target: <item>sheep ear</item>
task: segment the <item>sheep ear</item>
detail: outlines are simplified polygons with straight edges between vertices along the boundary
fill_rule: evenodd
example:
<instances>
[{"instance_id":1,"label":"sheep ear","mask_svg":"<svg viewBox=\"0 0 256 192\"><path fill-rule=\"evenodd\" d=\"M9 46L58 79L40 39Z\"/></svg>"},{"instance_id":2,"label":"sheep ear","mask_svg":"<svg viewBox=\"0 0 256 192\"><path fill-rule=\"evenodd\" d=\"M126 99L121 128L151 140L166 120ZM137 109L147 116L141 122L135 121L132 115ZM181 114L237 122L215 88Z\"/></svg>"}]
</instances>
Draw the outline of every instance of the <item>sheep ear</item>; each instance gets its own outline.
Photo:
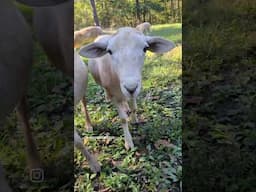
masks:
<instances>
[{"instance_id":1,"label":"sheep ear","mask_svg":"<svg viewBox=\"0 0 256 192\"><path fill-rule=\"evenodd\" d=\"M81 48L79 52L80 55L88 58L93 58L100 57L106 54L107 52L108 54L107 50L106 52L107 44L99 42L95 42L93 43L92 43Z\"/></svg>"},{"instance_id":2,"label":"sheep ear","mask_svg":"<svg viewBox=\"0 0 256 192\"><path fill-rule=\"evenodd\" d=\"M147 49L152 52L159 53L164 53L169 51L175 47L175 44L172 42L159 37L151 37L147 36L146 39L147 37L147 42L149 46Z\"/></svg>"},{"instance_id":3,"label":"sheep ear","mask_svg":"<svg viewBox=\"0 0 256 192\"><path fill-rule=\"evenodd\" d=\"M70 0L17 0L17 1L26 5L33 6L52 6L62 3L69 1Z\"/></svg>"}]
</instances>

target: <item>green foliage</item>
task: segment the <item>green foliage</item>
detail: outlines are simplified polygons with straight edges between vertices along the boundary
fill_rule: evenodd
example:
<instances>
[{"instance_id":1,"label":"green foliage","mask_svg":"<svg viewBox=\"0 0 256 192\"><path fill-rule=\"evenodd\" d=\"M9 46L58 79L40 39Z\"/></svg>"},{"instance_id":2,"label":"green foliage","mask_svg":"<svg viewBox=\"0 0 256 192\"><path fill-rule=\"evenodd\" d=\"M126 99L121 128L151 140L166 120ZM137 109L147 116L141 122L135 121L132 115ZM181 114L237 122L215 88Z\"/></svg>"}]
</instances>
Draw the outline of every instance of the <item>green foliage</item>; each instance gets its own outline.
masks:
<instances>
[{"instance_id":1,"label":"green foliage","mask_svg":"<svg viewBox=\"0 0 256 192\"><path fill-rule=\"evenodd\" d=\"M134 0L110 1L100 0L95 1L96 5L97 12L101 26L105 28L114 27L114 28L124 26L136 26L139 22L147 21L153 24L168 23L174 23L181 22L181 13L182 5L181 0L170 0L158 1L156 0L152 1L145 0L143 1L139 0L139 6L140 7L136 8L136 1ZM90 4L90 0L81 0L79 1L75 1L75 30L81 29L82 27L94 25L92 10ZM137 8L141 18L137 18Z\"/></svg>"},{"instance_id":2,"label":"green foliage","mask_svg":"<svg viewBox=\"0 0 256 192\"><path fill-rule=\"evenodd\" d=\"M183 174L185 180L184 191L225 191L229 192L240 191L255 191L255 170L256 165L255 152L256 141L255 132L255 36L255 30L256 28L254 20L256 11L255 4L250 1L239 1L224 0L200 1L184 1L184 15L183 26L184 34L183 39L185 43L189 42L189 44L184 44L183 71L183 88L184 107L183 132L184 160L186 162Z\"/></svg>"},{"instance_id":3,"label":"green foliage","mask_svg":"<svg viewBox=\"0 0 256 192\"><path fill-rule=\"evenodd\" d=\"M90 5L89 4L89 0L84 2L80 1L76 1L74 4L74 15L75 27L74 25L75 30L77 30L89 25L93 25L93 17ZM88 3L85 3L86 2Z\"/></svg>"},{"instance_id":4,"label":"green foliage","mask_svg":"<svg viewBox=\"0 0 256 192\"><path fill-rule=\"evenodd\" d=\"M94 81L90 75L87 95L89 112L91 116L94 129L93 133L86 132L84 126L84 117L81 111L81 105L77 107L75 113L75 124L81 135L85 136L85 141L92 152L96 153L98 159L102 167L102 171L99 177L91 173L85 159L79 151L75 151L75 191L131 191L135 192L146 191L181 191L181 185L182 172L181 163L181 78L181 48L179 44L181 41L181 24L154 25L151 35L158 35L174 41L178 45L174 50L162 55L156 55L148 52L143 71L143 89L138 99L138 109L139 119L145 123L137 125L130 125L130 129L134 139L136 149L131 151L126 151L124 147L123 132L120 126L120 122L115 107L110 103L105 101L104 92ZM114 139L94 139L90 136L108 136L114 136Z\"/></svg>"}]
</instances>

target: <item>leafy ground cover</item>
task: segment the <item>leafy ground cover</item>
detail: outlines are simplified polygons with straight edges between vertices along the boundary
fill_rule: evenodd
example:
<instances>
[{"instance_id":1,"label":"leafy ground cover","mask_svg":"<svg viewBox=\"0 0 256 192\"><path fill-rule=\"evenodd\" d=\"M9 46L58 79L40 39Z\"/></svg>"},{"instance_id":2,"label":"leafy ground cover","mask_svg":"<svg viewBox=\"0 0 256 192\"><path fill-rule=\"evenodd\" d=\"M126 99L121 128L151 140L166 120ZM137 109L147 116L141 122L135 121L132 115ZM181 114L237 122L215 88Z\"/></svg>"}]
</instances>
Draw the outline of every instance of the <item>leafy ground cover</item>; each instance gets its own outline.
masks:
<instances>
[{"instance_id":1,"label":"leafy ground cover","mask_svg":"<svg viewBox=\"0 0 256 192\"><path fill-rule=\"evenodd\" d=\"M255 191L256 158L255 153L256 146L255 111L256 80L255 49L256 45L255 36L255 31L256 27L255 22L256 4L252 1L239 1L220 0L202 1L198 0L194 1L185 0L184 3L183 19L183 105L183 190L188 192L199 191L205 191L248 192Z\"/></svg>"},{"instance_id":2,"label":"leafy ground cover","mask_svg":"<svg viewBox=\"0 0 256 192\"><path fill-rule=\"evenodd\" d=\"M145 123L135 126L131 124L130 129L133 136L136 148L131 151L126 151L124 147L123 135L116 109L111 103L106 101L103 90L98 86L90 75L87 95L88 107L94 129L94 133L88 133L84 128L84 116L79 105L75 110L75 126L79 131L80 135L84 136L84 141L89 148L97 157L102 167L102 173L98 176L90 172L88 165L86 161L79 151L75 151L75 190L80 192L84 191L88 192L93 191L130 191L134 192L153 191L181 191L181 185L182 168L181 155L181 77L182 72L181 61L181 24L166 24L164 25L155 25L150 35L157 35L166 38L175 42L177 46L176 48L164 55L147 54L143 71L143 89L138 98L138 111L139 119ZM110 136L105 139L98 136Z\"/></svg>"}]
</instances>

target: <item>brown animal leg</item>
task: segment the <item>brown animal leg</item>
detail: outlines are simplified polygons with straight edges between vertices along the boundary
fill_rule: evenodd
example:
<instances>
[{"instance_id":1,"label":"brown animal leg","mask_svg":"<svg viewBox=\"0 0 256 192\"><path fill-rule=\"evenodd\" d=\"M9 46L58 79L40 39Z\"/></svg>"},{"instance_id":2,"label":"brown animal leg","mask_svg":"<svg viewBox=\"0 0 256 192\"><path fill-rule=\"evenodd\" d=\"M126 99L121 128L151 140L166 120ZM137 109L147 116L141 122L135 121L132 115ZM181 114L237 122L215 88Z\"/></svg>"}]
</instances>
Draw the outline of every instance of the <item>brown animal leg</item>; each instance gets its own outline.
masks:
<instances>
[{"instance_id":1,"label":"brown animal leg","mask_svg":"<svg viewBox=\"0 0 256 192\"><path fill-rule=\"evenodd\" d=\"M105 89L105 97L107 102L111 101L112 96L111 95L109 91L107 90L109 89Z\"/></svg>"},{"instance_id":2,"label":"brown animal leg","mask_svg":"<svg viewBox=\"0 0 256 192\"><path fill-rule=\"evenodd\" d=\"M90 118L87 108L87 103L85 98L83 97L82 101L83 105L83 110L85 114L85 119L86 129L89 131L93 131L93 127L92 127Z\"/></svg>"},{"instance_id":3,"label":"brown animal leg","mask_svg":"<svg viewBox=\"0 0 256 192\"><path fill-rule=\"evenodd\" d=\"M17 107L17 115L22 127L23 127L24 131L25 142L27 151L28 163L30 167L30 169L38 168L42 167L41 166L39 155L32 135L32 131L30 126L29 121L27 110L26 100L25 97L23 97Z\"/></svg>"}]
</instances>

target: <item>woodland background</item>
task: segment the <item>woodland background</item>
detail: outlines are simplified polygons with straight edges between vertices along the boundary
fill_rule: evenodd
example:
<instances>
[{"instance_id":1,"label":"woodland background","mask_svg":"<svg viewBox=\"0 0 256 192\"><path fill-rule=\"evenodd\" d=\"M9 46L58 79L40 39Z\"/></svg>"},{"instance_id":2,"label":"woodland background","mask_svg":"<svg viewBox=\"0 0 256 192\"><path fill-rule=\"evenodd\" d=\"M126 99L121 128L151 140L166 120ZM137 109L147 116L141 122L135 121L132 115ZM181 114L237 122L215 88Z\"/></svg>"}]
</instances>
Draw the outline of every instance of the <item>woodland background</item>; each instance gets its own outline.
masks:
<instances>
[{"instance_id":1,"label":"woodland background","mask_svg":"<svg viewBox=\"0 0 256 192\"><path fill-rule=\"evenodd\" d=\"M182 19L182 0L89 0L75 0L75 31L83 27L93 25L93 24L102 26L104 28L126 26L135 26L140 23L146 21L152 24L181 23ZM97 14L95 19L95 13Z\"/></svg>"}]
</instances>

